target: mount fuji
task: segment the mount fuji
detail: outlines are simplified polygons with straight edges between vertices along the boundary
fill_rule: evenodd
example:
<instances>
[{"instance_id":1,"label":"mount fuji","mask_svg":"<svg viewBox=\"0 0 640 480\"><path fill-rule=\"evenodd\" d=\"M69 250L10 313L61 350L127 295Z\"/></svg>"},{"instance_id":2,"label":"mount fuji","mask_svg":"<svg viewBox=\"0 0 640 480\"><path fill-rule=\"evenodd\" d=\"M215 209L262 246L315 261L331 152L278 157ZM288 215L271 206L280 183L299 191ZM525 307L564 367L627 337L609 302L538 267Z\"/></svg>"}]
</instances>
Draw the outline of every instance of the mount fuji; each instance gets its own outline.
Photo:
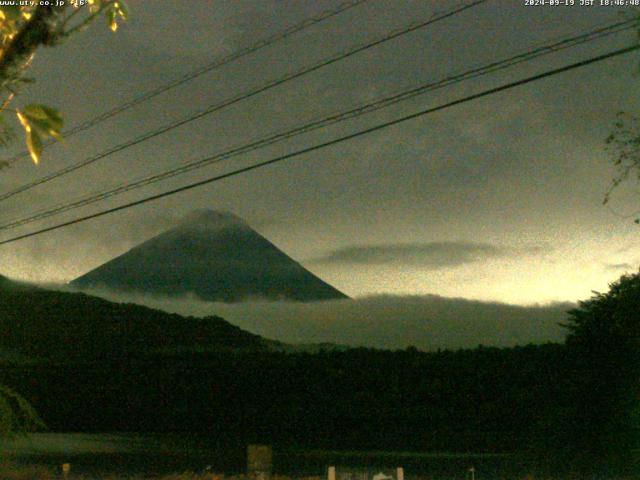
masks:
<instances>
[{"instance_id":1,"label":"mount fuji","mask_svg":"<svg viewBox=\"0 0 640 480\"><path fill-rule=\"evenodd\" d=\"M254 230L243 220L231 213L207 210L193 213L177 226L143 243L72 281L71 285L81 289L102 287L128 293L141 293L168 296L191 294L208 301L237 302L251 299L290 300L305 302L348 298L344 294L319 278L299 264Z\"/></svg>"}]
</instances>

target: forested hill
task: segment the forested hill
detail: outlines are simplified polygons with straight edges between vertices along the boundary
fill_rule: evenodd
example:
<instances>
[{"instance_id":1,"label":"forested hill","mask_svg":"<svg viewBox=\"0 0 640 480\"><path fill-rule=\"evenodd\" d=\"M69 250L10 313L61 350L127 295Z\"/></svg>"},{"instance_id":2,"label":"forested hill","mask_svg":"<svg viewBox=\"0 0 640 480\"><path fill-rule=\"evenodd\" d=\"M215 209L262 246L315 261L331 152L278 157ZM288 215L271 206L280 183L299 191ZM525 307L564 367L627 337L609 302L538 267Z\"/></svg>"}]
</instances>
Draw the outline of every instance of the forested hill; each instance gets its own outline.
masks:
<instances>
[{"instance_id":1,"label":"forested hill","mask_svg":"<svg viewBox=\"0 0 640 480\"><path fill-rule=\"evenodd\" d=\"M479 347L472 350L424 352L411 348L401 351L357 349L295 353L269 351L269 343L216 317L201 319L185 318L134 305L120 305L81 294L49 291L0 280L0 343L5 352L57 360L32 363L0 361L0 383L18 391L32 403L52 431L82 431L195 432L242 445L261 442L293 447L356 450L407 450L461 452L532 452L549 471L592 472L592 477L580 473L572 478L607 478L620 471L629 477L640 469L638 412L640 275L622 277L606 295L598 294L567 314L568 339L565 343L502 348Z\"/></svg>"},{"instance_id":2,"label":"forested hill","mask_svg":"<svg viewBox=\"0 0 640 480\"><path fill-rule=\"evenodd\" d=\"M200 352L221 350L263 350L267 344L262 338L234 326L217 316L202 318L184 317L132 304L118 304L84 294L54 291L15 282L0 276L0 350L3 354L0 358L23 358L57 360L69 360L75 358L111 357L121 355L141 355L160 352L170 353L180 351Z\"/></svg>"}]
</instances>

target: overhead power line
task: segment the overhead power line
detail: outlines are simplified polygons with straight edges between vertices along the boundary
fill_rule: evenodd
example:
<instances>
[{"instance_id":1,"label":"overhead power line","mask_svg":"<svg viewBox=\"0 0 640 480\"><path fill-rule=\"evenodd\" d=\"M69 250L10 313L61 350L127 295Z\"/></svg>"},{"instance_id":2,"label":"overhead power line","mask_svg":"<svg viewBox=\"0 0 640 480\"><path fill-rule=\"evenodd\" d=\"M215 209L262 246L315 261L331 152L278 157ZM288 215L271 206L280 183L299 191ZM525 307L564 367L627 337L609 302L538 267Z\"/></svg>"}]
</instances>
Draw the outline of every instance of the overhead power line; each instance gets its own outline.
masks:
<instances>
[{"instance_id":1,"label":"overhead power line","mask_svg":"<svg viewBox=\"0 0 640 480\"><path fill-rule=\"evenodd\" d=\"M633 45L562 67L546 71L542 73L496 87L408 115L389 121L343 136L248 166L202 180L177 188L153 195L131 202L45 228L0 241L0 246L73 225L160 199L228 178L271 165L353 139L396 125L433 113L458 105L527 84L562 73L589 65L638 50L640 45Z\"/></svg>"},{"instance_id":2,"label":"overhead power line","mask_svg":"<svg viewBox=\"0 0 640 480\"><path fill-rule=\"evenodd\" d=\"M468 80L493 73L547 55L636 27L637 20L629 20L608 25L577 35L569 37L522 52L505 59L471 69L459 74L449 76L443 79L429 83L344 111L321 118L296 128L274 134L261 139L235 147L207 158L198 160L109 189L99 192L37 212L27 217L22 217L0 225L0 231L19 227L72 210L86 206L145 186L253 151L281 141L337 123L379 110L426 93Z\"/></svg>"},{"instance_id":3,"label":"overhead power line","mask_svg":"<svg viewBox=\"0 0 640 480\"><path fill-rule=\"evenodd\" d=\"M63 137L68 138L76 134L89 129L102 122L168 91L180 86L205 74L215 70L285 39L308 28L338 15L370 0L352 0L341 4L336 7L304 20L283 30L256 42L251 45L211 62L168 83L161 85L156 88L143 93L138 96L79 124L63 132ZM29 157L29 151L23 151L4 162L9 165L14 163L23 158ZM55 140L51 139L45 142L45 147L54 144Z\"/></svg>"},{"instance_id":4,"label":"overhead power line","mask_svg":"<svg viewBox=\"0 0 640 480\"><path fill-rule=\"evenodd\" d=\"M271 89L367 50L389 41L410 33L456 15L468 9L486 2L488 0L476 0L443 13L438 13L423 21L415 22L408 26L388 33L372 41L350 48L331 57L292 73L286 75L259 87L210 106L187 117L146 133L136 138L123 143L79 162L71 165L0 195L0 202L30 189L92 164L97 161L168 132L174 129L204 117L239 102L250 98Z\"/></svg>"}]
</instances>

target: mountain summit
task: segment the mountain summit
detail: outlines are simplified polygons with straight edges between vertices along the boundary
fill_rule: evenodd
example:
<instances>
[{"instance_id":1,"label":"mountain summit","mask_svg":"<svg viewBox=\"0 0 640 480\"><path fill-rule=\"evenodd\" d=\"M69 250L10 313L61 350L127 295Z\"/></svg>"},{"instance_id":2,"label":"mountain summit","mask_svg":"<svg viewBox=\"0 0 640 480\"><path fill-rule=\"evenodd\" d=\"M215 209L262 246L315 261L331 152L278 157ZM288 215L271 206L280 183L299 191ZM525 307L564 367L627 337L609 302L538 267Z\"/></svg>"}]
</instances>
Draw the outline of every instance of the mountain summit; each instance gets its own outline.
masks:
<instances>
[{"instance_id":1,"label":"mountain summit","mask_svg":"<svg viewBox=\"0 0 640 480\"><path fill-rule=\"evenodd\" d=\"M145 293L173 296L194 294L204 300L213 301L235 302L255 298L278 300L312 301L347 298L345 295L307 270L250 227L244 220L230 213L207 210L193 213L177 226L139 245L71 282L73 286L80 288L103 287L119 291Z\"/></svg>"}]
</instances>

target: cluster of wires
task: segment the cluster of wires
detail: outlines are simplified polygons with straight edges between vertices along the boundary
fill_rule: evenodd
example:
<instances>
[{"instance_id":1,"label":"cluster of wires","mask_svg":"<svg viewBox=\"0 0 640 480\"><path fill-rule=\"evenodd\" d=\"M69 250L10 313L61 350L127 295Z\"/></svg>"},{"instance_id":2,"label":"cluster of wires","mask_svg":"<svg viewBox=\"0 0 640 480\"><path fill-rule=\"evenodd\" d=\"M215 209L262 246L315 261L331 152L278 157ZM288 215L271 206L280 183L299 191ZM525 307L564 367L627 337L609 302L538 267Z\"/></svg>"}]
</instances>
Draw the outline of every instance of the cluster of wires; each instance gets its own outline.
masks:
<instances>
[{"instance_id":1,"label":"cluster of wires","mask_svg":"<svg viewBox=\"0 0 640 480\"><path fill-rule=\"evenodd\" d=\"M99 191L0 224L0 231L16 228L86 206L217 163L237 157L294 137L381 110L430 92L500 71L557 52L636 28L639 22L635 19L603 25L585 32L533 47L517 54L385 96L349 109L335 112L287 130L275 132L195 161L186 162L176 167L148 175L112 188ZM439 22L485 3L488 0L476 0L412 23L400 29L387 32L372 40L352 47L262 85L234 95L185 117L155 129L47 175L0 194L0 202L54 180L82 169L98 161L252 97L397 38ZM119 211L290 159L441 110L525 84L631 52L640 47L634 45L479 92L471 95L342 136L299 150L172 189L131 202L0 241L0 245L13 242ZM177 80L140 95L67 131L65 136L71 136L87 130L110 118L211 71L275 43L369 1L359 0L345 3L336 8L313 17L181 77ZM26 156L26 152L11 158L11 164Z\"/></svg>"}]
</instances>

